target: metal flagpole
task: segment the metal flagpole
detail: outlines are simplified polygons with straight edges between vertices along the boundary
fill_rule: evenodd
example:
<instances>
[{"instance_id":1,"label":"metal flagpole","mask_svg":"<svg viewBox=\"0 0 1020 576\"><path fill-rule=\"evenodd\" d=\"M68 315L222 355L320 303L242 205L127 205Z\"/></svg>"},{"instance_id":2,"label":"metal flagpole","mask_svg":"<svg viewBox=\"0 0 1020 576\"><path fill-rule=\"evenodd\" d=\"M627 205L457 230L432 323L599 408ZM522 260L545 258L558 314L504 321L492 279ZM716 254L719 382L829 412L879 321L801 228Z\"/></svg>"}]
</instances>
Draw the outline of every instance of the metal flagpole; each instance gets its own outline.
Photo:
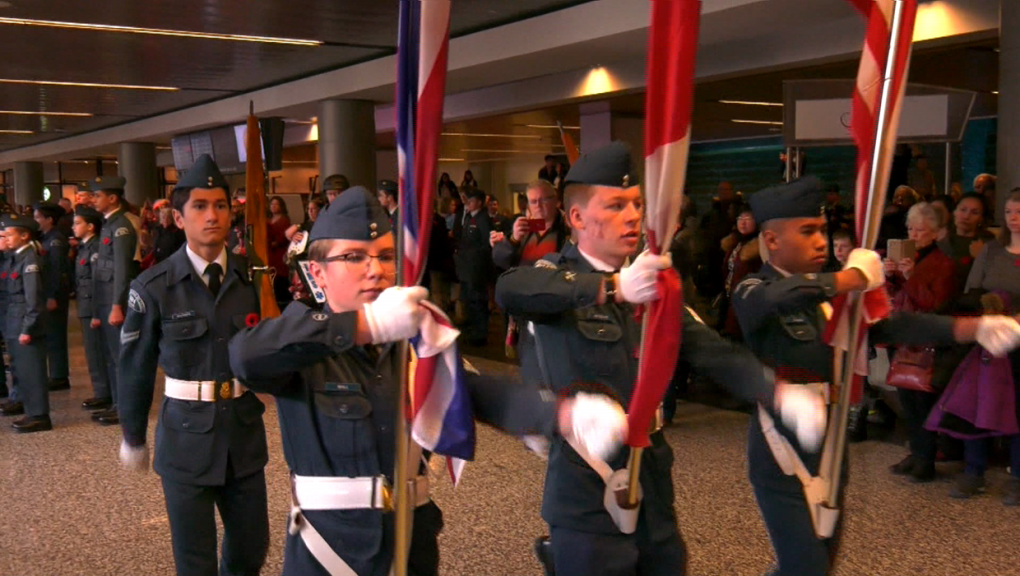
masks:
<instances>
[{"instance_id":1,"label":"metal flagpole","mask_svg":"<svg viewBox=\"0 0 1020 576\"><path fill-rule=\"evenodd\" d=\"M884 74L875 135L876 144L873 150L867 208L861 246L871 249L877 240L883 203L877 201L879 187L889 186L885 178L879 179L880 175L888 173L885 166L886 148L890 144L887 140L888 133L892 129L891 104L895 66L898 56L904 7L904 0L894 0L889 49ZM842 377L839 402L833 409L829 432L836 434L833 446L834 453L828 463L829 490L826 506L830 508L838 508L838 500L843 461L846 449L846 439L855 363L858 353L858 349L863 300L862 294L851 295L852 302L847 353L843 356Z\"/></svg>"}]
</instances>

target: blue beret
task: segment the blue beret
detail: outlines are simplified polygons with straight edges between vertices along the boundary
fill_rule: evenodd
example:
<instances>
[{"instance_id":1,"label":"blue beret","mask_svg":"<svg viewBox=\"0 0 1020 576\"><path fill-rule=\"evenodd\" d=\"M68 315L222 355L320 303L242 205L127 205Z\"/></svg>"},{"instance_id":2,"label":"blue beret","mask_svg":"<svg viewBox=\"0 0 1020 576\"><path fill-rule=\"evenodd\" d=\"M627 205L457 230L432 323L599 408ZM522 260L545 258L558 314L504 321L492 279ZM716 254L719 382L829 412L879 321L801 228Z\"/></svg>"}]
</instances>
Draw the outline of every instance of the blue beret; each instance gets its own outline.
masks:
<instances>
[{"instance_id":1,"label":"blue beret","mask_svg":"<svg viewBox=\"0 0 1020 576\"><path fill-rule=\"evenodd\" d=\"M33 209L42 213L42 214L55 220L63 216L66 212L60 205L47 202L38 202L34 205Z\"/></svg>"},{"instance_id":2,"label":"blue beret","mask_svg":"<svg viewBox=\"0 0 1020 576\"><path fill-rule=\"evenodd\" d=\"M221 188L225 190L229 190L229 185L223 176L214 160L208 154L204 154L199 157L188 171L179 180L174 189L174 190L186 188L201 188L206 189Z\"/></svg>"},{"instance_id":3,"label":"blue beret","mask_svg":"<svg viewBox=\"0 0 1020 576\"><path fill-rule=\"evenodd\" d=\"M627 188L640 184L638 175L633 168L629 145L621 141L615 141L610 144L580 157L569 170L565 179L565 184L575 184L596 185L623 188Z\"/></svg>"},{"instance_id":4,"label":"blue beret","mask_svg":"<svg viewBox=\"0 0 1020 576\"><path fill-rule=\"evenodd\" d=\"M355 186L346 190L338 197L319 215L314 224L309 237L310 242L322 239L337 239L363 241L371 241L390 232L391 228L388 215L373 193L362 186Z\"/></svg>"},{"instance_id":5,"label":"blue beret","mask_svg":"<svg viewBox=\"0 0 1020 576\"><path fill-rule=\"evenodd\" d=\"M117 176L107 176L105 177L98 177L90 182L90 192L95 193L101 191L105 191L115 193L119 195L123 195L126 182L125 178Z\"/></svg>"},{"instance_id":6,"label":"blue beret","mask_svg":"<svg viewBox=\"0 0 1020 576\"><path fill-rule=\"evenodd\" d=\"M793 218L816 218L822 216L825 200L825 193L822 189L820 180L813 176L807 176L797 180L764 189L750 196L749 202L756 222L760 224L774 219Z\"/></svg>"},{"instance_id":7,"label":"blue beret","mask_svg":"<svg viewBox=\"0 0 1020 576\"><path fill-rule=\"evenodd\" d=\"M10 213L2 215L2 220L4 228L17 227L26 229L32 232L39 232L39 226L33 217L25 215L19 215Z\"/></svg>"}]
</instances>

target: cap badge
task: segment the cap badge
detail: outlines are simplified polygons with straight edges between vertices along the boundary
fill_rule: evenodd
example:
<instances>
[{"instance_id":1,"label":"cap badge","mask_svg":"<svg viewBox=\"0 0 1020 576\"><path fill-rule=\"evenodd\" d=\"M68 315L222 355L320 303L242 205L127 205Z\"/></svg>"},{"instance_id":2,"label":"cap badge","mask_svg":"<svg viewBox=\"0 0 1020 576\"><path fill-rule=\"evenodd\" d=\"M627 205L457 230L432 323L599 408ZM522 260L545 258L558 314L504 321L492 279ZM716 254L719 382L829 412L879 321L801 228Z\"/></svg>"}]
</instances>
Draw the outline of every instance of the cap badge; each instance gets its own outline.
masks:
<instances>
[{"instance_id":1,"label":"cap badge","mask_svg":"<svg viewBox=\"0 0 1020 576\"><path fill-rule=\"evenodd\" d=\"M624 174L622 181L622 185L625 187L629 186L629 178L630 180L629 174L625 175Z\"/></svg>"}]
</instances>

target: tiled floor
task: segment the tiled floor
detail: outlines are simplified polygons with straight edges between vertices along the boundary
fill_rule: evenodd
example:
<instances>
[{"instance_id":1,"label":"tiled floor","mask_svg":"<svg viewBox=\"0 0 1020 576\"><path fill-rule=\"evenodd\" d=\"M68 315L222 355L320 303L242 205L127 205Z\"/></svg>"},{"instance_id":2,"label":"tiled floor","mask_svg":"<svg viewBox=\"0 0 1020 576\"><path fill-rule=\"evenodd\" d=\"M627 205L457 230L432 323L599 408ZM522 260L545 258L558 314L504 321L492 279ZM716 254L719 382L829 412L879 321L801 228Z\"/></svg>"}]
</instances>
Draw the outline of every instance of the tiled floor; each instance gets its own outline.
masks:
<instances>
[{"instance_id":1,"label":"tiled floor","mask_svg":"<svg viewBox=\"0 0 1020 576\"><path fill-rule=\"evenodd\" d=\"M15 435L3 419L0 424L0 576L90 576L132 574L156 575L173 574L173 563L162 494L157 476L128 474L119 469L116 458L120 430L95 426L78 404L89 395L79 333L72 328L73 390L52 394L54 431L24 436ZM852 479L849 495L850 511L838 575L947 575L1003 576L1020 574L1020 548L1017 543L1020 509L1005 509L998 500L1003 471L992 472L990 494L968 502L949 500L946 480L916 487L889 475L885 468L903 455L903 448L888 443L868 442L851 447ZM681 529L691 551L692 576L755 576L767 570L771 561L770 547L745 476L744 452L747 415L688 403L680 407L677 424L665 431L677 454L674 476ZM442 474L436 473L435 499L446 512L446 528L441 538L444 575L538 576L541 571L531 552L532 539L546 530L538 515L544 464L514 439L481 427L477 462L469 464L461 486L454 490ZM273 542L264 574L279 574L289 501L287 471L281 453L275 409L270 401L266 417L271 453L267 473ZM508 365L477 359L482 371L511 369Z\"/></svg>"}]
</instances>

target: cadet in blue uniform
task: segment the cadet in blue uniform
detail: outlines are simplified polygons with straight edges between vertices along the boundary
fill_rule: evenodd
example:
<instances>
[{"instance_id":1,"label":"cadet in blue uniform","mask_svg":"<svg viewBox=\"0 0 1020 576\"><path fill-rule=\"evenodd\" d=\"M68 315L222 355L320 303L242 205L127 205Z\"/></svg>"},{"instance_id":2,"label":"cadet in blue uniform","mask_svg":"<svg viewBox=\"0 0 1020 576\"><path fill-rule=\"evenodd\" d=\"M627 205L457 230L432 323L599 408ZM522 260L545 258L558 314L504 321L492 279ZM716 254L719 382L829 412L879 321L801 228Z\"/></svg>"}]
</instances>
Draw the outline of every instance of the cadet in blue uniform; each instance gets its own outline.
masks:
<instances>
[{"instance_id":1,"label":"cadet in blue uniform","mask_svg":"<svg viewBox=\"0 0 1020 576\"><path fill-rule=\"evenodd\" d=\"M41 233L40 243L42 248L47 270L43 283L46 312L44 325L46 336L46 352L48 368L48 386L50 391L66 390L70 388L68 376L68 352L67 343L68 307L71 288L71 263L69 255L70 244L67 237L57 225L67 212L60 205L48 203L36 203L34 216L39 225Z\"/></svg>"},{"instance_id":2,"label":"cadet in blue uniform","mask_svg":"<svg viewBox=\"0 0 1020 576\"><path fill-rule=\"evenodd\" d=\"M104 220L102 214L92 208L81 205L76 208L73 220L72 229L74 234L79 240L77 258L75 265L76 310L81 326L85 356L93 390L93 396L82 403L83 410L106 410L112 406L112 396L107 368L107 353L100 335L101 323L94 306L94 286L93 269L98 257L99 235Z\"/></svg>"},{"instance_id":3,"label":"cadet in blue uniform","mask_svg":"<svg viewBox=\"0 0 1020 576\"><path fill-rule=\"evenodd\" d=\"M491 221L484 205L486 194L479 190L472 190L466 193L468 198L462 214L454 224L453 235L456 246L456 252L454 257L457 276L460 284L460 298L464 305L465 314L464 335L468 344L475 346L484 346L487 341L489 318L489 299L488 286L492 276L493 266L489 240L491 229Z\"/></svg>"},{"instance_id":4,"label":"cadet in blue uniform","mask_svg":"<svg viewBox=\"0 0 1020 576\"><path fill-rule=\"evenodd\" d=\"M37 252L37 245L32 238L39 232L38 223L30 217L10 214L4 217L5 225L4 233L13 256L8 275L8 286L9 292L5 333L9 353L17 373L18 395L12 410L6 411L4 415L13 415L23 411L25 417L14 422L12 426L16 431L24 433L51 430L46 372L45 343L43 285L42 275L46 272Z\"/></svg>"},{"instance_id":5,"label":"cadet in blue uniform","mask_svg":"<svg viewBox=\"0 0 1020 576\"><path fill-rule=\"evenodd\" d=\"M136 229L128 218L123 199L125 179L120 177L98 177L90 184L95 209L103 214L105 219L100 235L98 250L99 257L95 262L93 272L94 283L93 302L94 310L101 322L100 335L107 353L108 376L113 404L111 408L94 412L92 418L103 424L110 425L119 423L116 405L118 401L118 361L120 353L120 335L126 312L129 284L139 273L139 264L135 258L139 249Z\"/></svg>"},{"instance_id":6,"label":"cadet in blue uniform","mask_svg":"<svg viewBox=\"0 0 1020 576\"><path fill-rule=\"evenodd\" d=\"M810 177L758 192L749 199L756 220L761 225L761 242L768 248L769 260L758 273L750 275L734 290L734 305L747 345L782 377L830 396L827 390L833 367L833 350L822 339L826 317L823 304L837 294L881 287L885 277L881 258L871 250L855 249L841 272L820 273L827 259L826 219L823 212L824 196L818 180ZM816 449L824 443L824 434L807 442L803 434L795 434L792 427L775 417L765 406L752 421L748 445L749 476L779 563L773 576L820 576L830 574L838 547L840 528L838 523L831 538L817 538L800 479L783 471L796 469L796 464L782 455L795 454L811 476L818 476L822 455ZM979 319L954 319L947 317L904 314L880 322L869 328L869 342L919 345L971 341L975 340L997 353L1016 346L1020 337L1020 326L1012 318L985 316ZM791 446L775 457L769 447L770 443ZM804 450L805 443L816 450Z\"/></svg>"},{"instance_id":7,"label":"cadet in blue uniform","mask_svg":"<svg viewBox=\"0 0 1020 576\"><path fill-rule=\"evenodd\" d=\"M523 353L522 362L529 374L540 374L556 394L568 395L580 388L606 389L627 405L637 376L640 326L634 306L657 299L656 274L670 266L669 258L644 252L625 268L624 263L636 253L641 234L642 196L626 144L615 143L581 157L566 176L565 203L567 218L578 242L547 256L533 267L517 267L501 276L496 287L496 299L506 311L528 323L525 328L534 334L535 346ZM557 576L685 575L688 554L677 527L671 471L674 454L659 430L651 435L652 446L643 452L640 482L643 495L635 531L623 534L604 504L605 481L571 445L559 439L551 443L542 512L551 530L552 556ZM681 357L699 371L730 387L738 396L767 403L784 398L787 387L774 384L772 376L749 352L732 344L684 311ZM617 472L626 466L627 452L623 451L607 463Z\"/></svg>"},{"instance_id":8,"label":"cadet in blue uniform","mask_svg":"<svg viewBox=\"0 0 1020 576\"><path fill-rule=\"evenodd\" d=\"M247 260L227 253L225 243L230 223L229 186L210 157L204 154L178 183L171 196L176 224L186 232L187 244L165 260L145 272L132 282L127 304L128 311L121 335L121 355L118 367L119 412L123 436L120 459L129 468L144 469L148 464L146 432L158 365L166 373L165 390L156 431L153 469L161 476L178 576L257 576L265 560L269 539L266 487L264 469L268 459L262 402L235 379L228 362L227 343L235 333L258 320L259 301L254 286L249 280ZM224 524L222 560L217 568L215 508Z\"/></svg>"},{"instance_id":9,"label":"cadet in blue uniform","mask_svg":"<svg viewBox=\"0 0 1020 576\"><path fill-rule=\"evenodd\" d=\"M394 288L396 265L395 242L386 213L371 192L359 185L345 191L318 217L310 234L312 273L326 294L327 304L321 312L296 301L288 306L281 317L264 321L256 327L235 336L230 345L231 364L236 374L253 389L276 396L285 456L292 474L294 502L286 545L283 574L290 576L336 575L382 576L390 572L393 552L393 515L384 511L384 487L392 481L395 457L395 413L401 355L395 343L416 335L424 313L420 303L428 294L424 288ZM591 435L580 440L601 445L621 432L623 414L618 405L596 394L575 402L558 403L535 386L501 385L468 373L467 382L477 418L513 432L553 434L556 429L573 429L567 421L594 420ZM441 510L429 500L427 476L418 476L414 497L416 502L409 571L416 576L431 576L438 572L438 534L443 524Z\"/></svg>"},{"instance_id":10,"label":"cadet in blue uniform","mask_svg":"<svg viewBox=\"0 0 1020 576\"><path fill-rule=\"evenodd\" d=\"M0 216L0 341L3 341L3 334L6 330L5 317L8 304L7 283L8 269L10 258L6 237L3 231L3 220ZM4 411L9 402L13 401L12 392L14 388L13 377L13 367L11 368L12 376L12 381L8 387L6 368L4 361L4 354L0 350L0 400L0 415L5 415Z\"/></svg>"}]
</instances>

